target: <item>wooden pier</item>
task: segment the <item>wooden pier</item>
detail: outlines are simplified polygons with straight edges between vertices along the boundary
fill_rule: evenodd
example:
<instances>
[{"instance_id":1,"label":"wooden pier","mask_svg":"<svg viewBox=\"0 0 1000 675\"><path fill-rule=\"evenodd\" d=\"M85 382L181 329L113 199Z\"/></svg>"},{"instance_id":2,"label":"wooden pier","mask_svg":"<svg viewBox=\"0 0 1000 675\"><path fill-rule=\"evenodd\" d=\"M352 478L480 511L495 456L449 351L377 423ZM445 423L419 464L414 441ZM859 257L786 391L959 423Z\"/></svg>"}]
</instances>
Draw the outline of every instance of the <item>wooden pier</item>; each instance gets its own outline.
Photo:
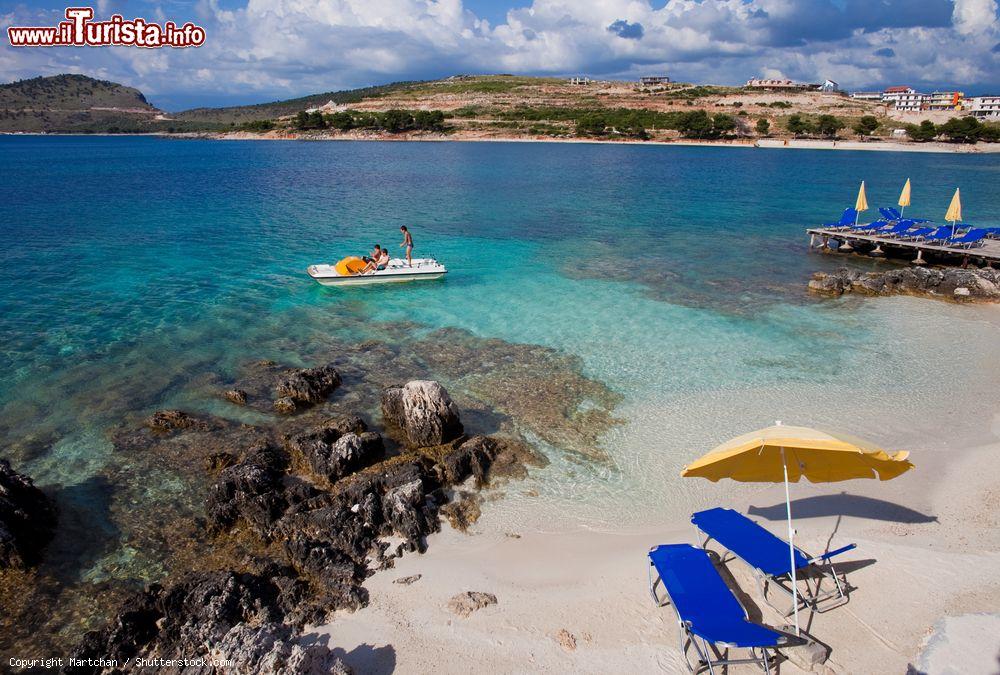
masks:
<instances>
[{"instance_id":1,"label":"wooden pier","mask_svg":"<svg viewBox=\"0 0 1000 675\"><path fill-rule=\"evenodd\" d=\"M875 255L891 253L901 257L912 256L914 264L924 264L930 259L934 262L953 265L957 264L978 263L989 265L1000 263L1000 239L983 239L983 245L970 248L951 247L928 242L901 240L897 238L867 234L833 228L820 228L806 229L810 239L810 248L820 248L844 252L855 251Z\"/></svg>"}]
</instances>

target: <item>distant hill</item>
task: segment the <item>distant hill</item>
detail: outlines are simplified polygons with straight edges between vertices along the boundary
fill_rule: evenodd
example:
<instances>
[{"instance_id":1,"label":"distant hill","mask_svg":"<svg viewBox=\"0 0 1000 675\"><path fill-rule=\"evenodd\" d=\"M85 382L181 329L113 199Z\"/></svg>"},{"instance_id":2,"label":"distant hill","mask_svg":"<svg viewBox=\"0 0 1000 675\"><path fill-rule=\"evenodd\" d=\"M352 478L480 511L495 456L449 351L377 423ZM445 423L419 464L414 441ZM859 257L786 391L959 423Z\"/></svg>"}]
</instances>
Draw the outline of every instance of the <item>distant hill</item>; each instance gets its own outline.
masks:
<instances>
[{"instance_id":1,"label":"distant hill","mask_svg":"<svg viewBox=\"0 0 1000 675\"><path fill-rule=\"evenodd\" d=\"M0 109L88 110L94 108L111 108L145 110L152 112L158 112L137 89L112 82L94 79L83 75L66 74L49 77L39 77L0 85Z\"/></svg>"},{"instance_id":2,"label":"distant hill","mask_svg":"<svg viewBox=\"0 0 1000 675\"><path fill-rule=\"evenodd\" d=\"M39 77L0 85L0 131L91 133L102 132L140 133L158 130L161 125L156 118L162 112L150 104L138 89L73 73L49 77Z\"/></svg>"},{"instance_id":3,"label":"distant hill","mask_svg":"<svg viewBox=\"0 0 1000 675\"><path fill-rule=\"evenodd\" d=\"M171 115L175 120L209 122L227 124L233 123L238 124L254 120L271 119L293 115L305 109L322 106L331 100L340 105L358 103L366 99L378 98L420 83L404 81L388 84L355 89L322 93L281 101L249 105L218 108L196 108Z\"/></svg>"}]
</instances>

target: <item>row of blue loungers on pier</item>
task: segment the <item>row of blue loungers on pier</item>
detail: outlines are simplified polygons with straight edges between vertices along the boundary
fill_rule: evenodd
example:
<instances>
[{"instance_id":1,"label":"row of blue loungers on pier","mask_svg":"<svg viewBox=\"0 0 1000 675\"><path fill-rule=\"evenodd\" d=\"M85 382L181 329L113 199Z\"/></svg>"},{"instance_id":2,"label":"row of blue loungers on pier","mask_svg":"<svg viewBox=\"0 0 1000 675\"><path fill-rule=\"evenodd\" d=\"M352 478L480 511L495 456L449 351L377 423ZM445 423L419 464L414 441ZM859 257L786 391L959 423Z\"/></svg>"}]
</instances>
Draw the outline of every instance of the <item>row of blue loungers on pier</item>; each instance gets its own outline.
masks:
<instances>
[{"instance_id":1,"label":"row of blue loungers on pier","mask_svg":"<svg viewBox=\"0 0 1000 675\"><path fill-rule=\"evenodd\" d=\"M856 224L858 213L854 208L846 208L838 222L824 224L823 228L846 231L862 234L952 247L969 248L982 245L986 238L1000 238L1000 228L975 228L965 223L937 226L924 219L906 219L894 208L879 208L882 218L869 223Z\"/></svg>"},{"instance_id":2,"label":"row of blue loungers on pier","mask_svg":"<svg viewBox=\"0 0 1000 675\"><path fill-rule=\"evenodd\" d=\"M768 600L767 590L771 585L792 598L792 574L789 544L747 517L731 509L716 508L694 514L691 521L707 539L701 548L686 544L663 544L655 547L648 552L649 589L656 606L672 605L677 615L682 653L690 671L697 674L705 669L714 674L717 668L741 663L757 664L769 674L774 658L773 650L802 645L807 641L792 633L755 623L717 570L715 560L721 565L726 560L705 548L713 539L727 552L748 565L757 579L763 600L787 617L796 608L777 608ZM847 603L847 589L830 561L833 557L856 548L854 543L813 558L794 548L796 577L805 587L797 586L799 606L822 612ZM730 658L729 650L746 649L750 653L744 658ZM694 664L687 655L693 646L698 657ZM656 589L661 584L667 597L661 598ZM824 583L832 584L827 591L821 587Z\"/></svg>"}]
</instances>

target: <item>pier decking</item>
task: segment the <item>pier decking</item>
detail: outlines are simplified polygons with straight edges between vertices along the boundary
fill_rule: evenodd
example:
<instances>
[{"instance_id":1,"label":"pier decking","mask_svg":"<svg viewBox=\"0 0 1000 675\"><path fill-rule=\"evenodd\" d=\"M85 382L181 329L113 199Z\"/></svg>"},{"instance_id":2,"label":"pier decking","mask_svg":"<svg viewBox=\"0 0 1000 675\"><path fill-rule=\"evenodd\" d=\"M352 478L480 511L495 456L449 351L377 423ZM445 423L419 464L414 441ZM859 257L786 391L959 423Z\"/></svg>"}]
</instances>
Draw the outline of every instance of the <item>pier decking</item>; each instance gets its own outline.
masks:
<instances>
[{"instance_id":1,"label":"pier decking","mask_svg":"<svg viewBox=\"0 0 1000 675\"><path fill-rule=\"evenodd\" d=\"M968 248L951 247L918 241L908 241L890 237L859 233L848 230L821 227L807 229L810 239L810 248L828 246L836 242L838 249L844 248L845 243L850 245L850 250L870 251L877 248L882 252L892 251L897 254L912 253L916 263L925 262L929 256L937 261L949 264L960 264L967 260L971 262L1000 263L1000 239L986 239L983 246Z\"/></svg>"}]
</instances>

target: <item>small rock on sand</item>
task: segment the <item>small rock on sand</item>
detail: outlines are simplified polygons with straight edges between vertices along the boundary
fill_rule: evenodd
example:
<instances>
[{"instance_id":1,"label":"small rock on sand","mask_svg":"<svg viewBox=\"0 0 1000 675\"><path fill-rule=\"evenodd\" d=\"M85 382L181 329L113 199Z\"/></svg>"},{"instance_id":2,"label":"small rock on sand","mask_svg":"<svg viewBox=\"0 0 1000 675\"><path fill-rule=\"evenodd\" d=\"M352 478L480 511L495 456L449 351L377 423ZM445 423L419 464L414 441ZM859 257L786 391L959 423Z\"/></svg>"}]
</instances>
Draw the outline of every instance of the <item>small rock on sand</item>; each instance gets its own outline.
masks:
<instances>
[{"instance_id":1,"label":"small rock on sand","mask_svg":"<svg viewBox=\"0 0 1000 675\"><path fill-rule=\"evenodd\" d=\"M406 585L410 585L422 578L422 574L417 574L399 578L394 580L393 583L397 584Z\"/></svg>"},{"instance_id":2,"label":"small rock on sand","mask_svg":"<svg viewBox=\"0 0 1000 675\"><path fill-rule=\"evenodd\" d=\"M577 644L576 637L566 629L561 629L554 637L557 643L567 651L575 651Z\"/></svg>"},{"instance_id":3,"label":"small rock on sand","mask_svg":"<svg viewBox=\"0 0 1000 675\"><path fill-rule=\"evenodd\" d=\"M469 616L473 612L483 608L497 603L498 601L495 595L489 593L479 592L467 591L453 596L448 603L448 609L455 614L464 618Z\"/></svg>"}]
</instances>

